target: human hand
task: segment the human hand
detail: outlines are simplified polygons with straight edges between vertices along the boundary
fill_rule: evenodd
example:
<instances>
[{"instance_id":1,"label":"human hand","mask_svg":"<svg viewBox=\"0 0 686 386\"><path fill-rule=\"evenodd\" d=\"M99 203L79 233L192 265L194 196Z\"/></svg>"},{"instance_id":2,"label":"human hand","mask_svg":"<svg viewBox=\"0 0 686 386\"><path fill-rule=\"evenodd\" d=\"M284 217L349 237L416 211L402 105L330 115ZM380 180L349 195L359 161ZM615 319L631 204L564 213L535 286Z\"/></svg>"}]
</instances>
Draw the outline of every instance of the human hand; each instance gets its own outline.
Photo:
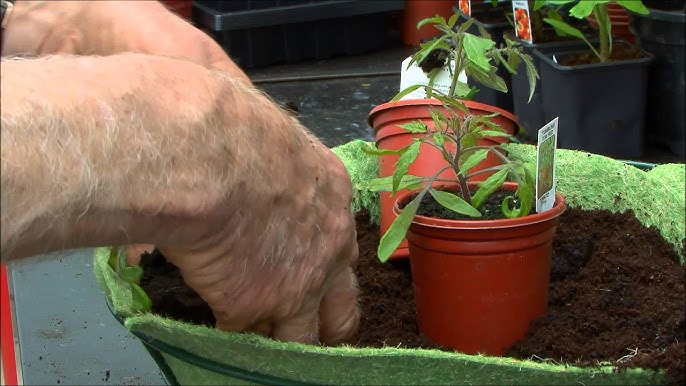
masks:
<instances>
[{"instance_id":1,"label":"human hand","mask_svg":"<svg viewBox=\"0 0 686 386\"><path fill-rule=\"evenodd\" d=\"M221 70L250 84L249 78L229 57L217 43L207 35L167 9L162 3L155 1L28 1L20 0L15 3L8 25L3 34L2 56L24 54L39 55L62 54L106 56L127 52L136 52L188 59L202 65Z\"/></svg>"},{"instance_id":2,"label":"human hand","mask_svg":"<svg viewBox=\"0 0 686 386\"><path fill-rule=\"evenodd\" d=\"M199 249L195 244L187 247L158 247L168 260L181 269L184 279L211 307L217 320L216 327L223 330L251 332L287 341L338 343L352 336L359 322L359 311L357 307L357 286L352 268L357 259L358 252L353 216L350 211L351 187L347 172L337 157L317 143L314 147L320 160L316 164L328 166L302 174L288 181L289 186L298 186L292 192L282 191L272 205L262 205L252 202L246 206L244 215L239 214L208 236L213 241ZM155 246L147 244L132 244L127 247L127 262L138 266L142 254L153 250ZM244 197L247 202L253 201L250 197Z\"/></svg>"},{"instance_id":3,"label":"human hand","mask_svg":"<svg viewBox=\"0 0 686 386\"><path fill-rule=\"evenodd\" d=\"M180 247L158 245L159 250L180 269L185 281L210 305L217 319L217 328L234 331L247 331L287 341L335 343L343 341L355 332L359 319L356 282L352 269L358 254L353 217L349 207L351 187L347 173L337 158L329 153L320 151L318 169L289 178L288 185L293 191L283 190L265 206L264 201L248 198L245 205L215 233L208 236L211 241Z\"/></svg>"},{"instance_id":4,"label":"human hand","mask_svg":"<svg viewBox=\"0 0 686 386\"><path fill-rule=\"evenodd\" d=\"M180 270L185 280L214 310L218 329L255 332L283 340L336 343L354 334L358 323L357 290L352 269L358 254L353 214L350 208L352 189L350 179L340 160L297 121L254 87L191 62L141 54L124 54L105 57L57 57L3 61L2 66L2 199L2 259L31 256L53 250L108 245L153 244Z\"/></svg>"}]
</instances>

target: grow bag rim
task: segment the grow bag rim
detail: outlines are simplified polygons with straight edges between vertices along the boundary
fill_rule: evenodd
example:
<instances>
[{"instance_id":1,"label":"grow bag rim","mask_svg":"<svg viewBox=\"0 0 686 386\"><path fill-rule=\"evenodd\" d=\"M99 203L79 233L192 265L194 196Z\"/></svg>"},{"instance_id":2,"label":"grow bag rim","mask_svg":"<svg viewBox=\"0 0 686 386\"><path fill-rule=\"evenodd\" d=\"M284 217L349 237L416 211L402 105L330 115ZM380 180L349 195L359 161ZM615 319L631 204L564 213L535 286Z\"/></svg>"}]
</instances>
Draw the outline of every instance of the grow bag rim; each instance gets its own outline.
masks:
<instances>
[{"instance_id":1,"label":"grow bag rim","mask_svg":"<svg viewBox=\"0 0 686 386\"><path fill-rule=\"evenodd\" d=\"M158 339L151 337L144 333L127 329L128 331L139 339L146 345L153 348L159 352L168 354L178 359L206 370L245 381L252 382L263 385L302 385L306 386L311 384L254 372L246 370L230 365L217 362L197 355L175 346L166 343ZM172 379L166 379L173 385L179 385L175 375L162 356L165 368L160 367L166 378L172 377ZM111 313L120 324L124 327L126 317L114 310L109 299L106 299L106 304ZM158 365L163 366L159 362Z\"/></svg>"}]
</instances>

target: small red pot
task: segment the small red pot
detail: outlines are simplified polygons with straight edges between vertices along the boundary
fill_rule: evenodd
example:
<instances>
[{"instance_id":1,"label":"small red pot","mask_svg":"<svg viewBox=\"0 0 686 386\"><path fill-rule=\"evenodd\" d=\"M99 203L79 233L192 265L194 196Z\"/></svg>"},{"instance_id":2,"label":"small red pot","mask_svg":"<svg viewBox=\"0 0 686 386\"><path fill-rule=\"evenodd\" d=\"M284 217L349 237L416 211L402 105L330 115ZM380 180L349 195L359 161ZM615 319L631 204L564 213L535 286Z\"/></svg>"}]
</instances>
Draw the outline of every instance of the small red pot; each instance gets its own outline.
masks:
<instances>
[{"instance_id":1,"label":"small red pot","mask_svg":"<svg viewBox=\"0 0 686 386\"><path fill-rule=\"evenodd\" d=\"M435 343L469 354L503 355L504 350L525 336L531 322L545 313L547 306L552 247L552 243L559 217L566 208L565 198L557 192L555 205L551 210L519 218L496 220L447 220L416 215L407 234L419 330ZM401 213L398 204L406 201L412 192L406 192L398 196L394 208L396 214ZM518 187L515 183L505 183L504 188L513 191Z\"/></svg>"},{"instance_id":2,"label":"small red pot","mask_svg":"<svg viewBox=\"0 0 686 386\"><path fill-rule=\"evenodd\" d=\"M440 109L447 114L440 101L433 99L412 99L385 103L374 108L369 114L368 123L375 129L376 146L380 149L389 149L396 150L411 144L414 138L419 138L422 134L413 134L401 129L399 125L419 120L423 122L430 128L435 128L428 108L432 107ZM409 169L409 174L425 177L433 176L439 169L447 165L440 152L436 149L426 144L422 144L419 156ZM472 114L479 115L500 114L491 120L512 135L516 134L518 130L518 120L513 114L494 106L472 101L464 101ZM388 192L381 192L380 197L380 231L382 236L390 226L396 217L393 211L394 197ZM384 155L379 158L379 177L391 176L395 170L394 166L399 156L391 155ZM471 171L476 171L502 164L500 158L493 154L490 155ZM405 239L390 258L395 259L408 257L409 253ZM506 143L506 139L502 137L486 137L479 141L478 145L492 145ZM474 178L475 181L484 180L492 173L485 173ZM452 178L451 170L441 173L441 177Z\"/></svg>"}]
</instances>

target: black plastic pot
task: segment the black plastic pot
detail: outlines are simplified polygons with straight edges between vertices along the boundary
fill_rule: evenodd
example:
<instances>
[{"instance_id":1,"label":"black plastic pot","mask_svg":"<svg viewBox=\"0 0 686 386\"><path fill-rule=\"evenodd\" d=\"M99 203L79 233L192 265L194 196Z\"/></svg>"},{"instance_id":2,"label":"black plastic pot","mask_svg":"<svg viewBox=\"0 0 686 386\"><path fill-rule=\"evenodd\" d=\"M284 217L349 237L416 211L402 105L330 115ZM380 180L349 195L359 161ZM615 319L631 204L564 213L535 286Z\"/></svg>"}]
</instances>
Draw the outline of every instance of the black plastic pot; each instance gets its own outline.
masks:
<instances>
[{"instance_id":1,"label":"black plastic pot","mask_svg":"<svg viewBox=\"0 0 686 386\"><path fill-rule=\"evenodd\" d=\"M553 56L558 59L587 50L580 50L556 48L554 49L535 49L534 54L540 59L540 81L544 122L559 116L558 147L582 150L615 158L637 158L642 156L644 148L644 130L649 66L655 60L652 55L644 51L645 57L638 59L574 66L563 66L553 61Z\"/></svg>"},{"instance_id":2,"label":"black plastic pot","mask_svg":"<svg viewBox=\"0 0 686 386\"><path fill-rule=\"evenodd\" d=\"M476 21L467 31L480 37L479 26L483 28L491 35L491 39L499 46L504 43L503 35L505 31L511 29L512 25L508 22L497 22L493 20L499 20L504 18L506 13L511 12L512 6L510 1L501 2L494 8L490 1L486 2L481 2L471 1L472 13L471 17ZM513 111L513 100L511 86L511 77L509 72L501 66L496 73L502 77L506 84L508 89L507 93L494 90L477 83L468 82L470 86L474 86L480 89L473 100L501 108L507 111ZM452 9L460 14L458 25L468 20L469 16L461 12L457 6Z\"/></svg>"},{"instance_id":3,"label":"black plastic pot","mask_svg":"<svg viewBox=\"0 0 686 386\"><path fill-rule=\"evenodd\" d=\"M655 63L650 72L650 80L648 88L648 111L647 118L650 123L650 130L646 132L646 140L652 143L669 147L672 152L686 158L686 121L685 108L686 104L685 93L686 85L685 80L686 62L685 58L686 42L685 32L686 16L683 10L683 1L682 10L671 12L651 9L649 15L630 14L630 25L637 37L637 43L642 49L655 55Z\"/></svg>"},{"instance_id":4,"label":"black plastic pot","mask_svg":"<svg viewBox=\"0 0 686 386\"><path fill-rule=\"evenodd\" d=\"M517 70L517 74L511 75L511 88L513 99L513 111L519 121L521 135L528 139L537 139L537 130L547 123L544 117L540 87L540 82L537 82L535 90L530 102L528 102L529 98L530 87L526 69L524 64L521 64ZM536 49L550 50L555 48L572 49L583 49L586 47L585 43L577 39L543 43L529 43L515 36L513 31L506 31L508 38L521 44L524 53L530 56L537 71L540 73L540 59L532 52ZM550 34L555 35L554 31L550 29Z\"/></svg>"},{"instance_id":5,"label":"black plastic pot","mask_svg":"<svg viewBox=\"0 0 686 386\"><path fill-rule=\"evenodd\" d=\"M280 63L295 63L310 59L326 59L338 55L354 55L379 50L385 46L390 12L404 9L404 0L382 0L374 1L352 0L244 0L222 1L198 0L193 2L193 19L196 25L211 35L242 68L255 68Z\"/></svg>"}]
</instances>

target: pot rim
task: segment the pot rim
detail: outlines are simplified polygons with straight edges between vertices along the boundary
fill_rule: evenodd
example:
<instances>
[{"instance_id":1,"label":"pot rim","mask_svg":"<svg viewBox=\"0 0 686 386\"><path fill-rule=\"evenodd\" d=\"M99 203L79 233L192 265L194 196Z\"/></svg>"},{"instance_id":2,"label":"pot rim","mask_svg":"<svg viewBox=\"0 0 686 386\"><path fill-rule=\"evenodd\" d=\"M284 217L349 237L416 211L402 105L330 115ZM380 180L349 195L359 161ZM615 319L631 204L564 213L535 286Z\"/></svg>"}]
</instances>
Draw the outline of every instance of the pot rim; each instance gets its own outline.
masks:
<instances>
[{"instance_id":1,"label":"pot rim","mask_svg":"<svg viewBox=\"0 0 686 386\"><path fill-rule=\"evenodd\" d=\"M412 223L432 228L455 229L503 229L516 227L548 221L561 215L567 209L566 198L558 191L555 192L556 199L552 209L544 212L531 214L523 217L501 219L489 220L463 220L443 219L419 215L414 216ZM397 215L402 211L399 207L399 203L409 196L419 191L419 188L411 191L401 193L395 200L393 208L395 214ZM512 182L506 181L503 185L506 189L514 191L518 185L516 182ZM471 186L475 186L477 182L467 182ZM445 186L451 186L452 184L442 185Z\"/></svg>"},{"instance_id":2,"label":"pot rim","mask_svg":"<svg viewBox=\"0 0 686 386\"><path fill-rule=\"evenodd\" d=\"M569 66L565 66L553 61L551 57L554 55L579 53L589 51L584 49L574 49L561 47L559 48L552 48L539 50L538 48L533 50L533 54L543 62L561 72L572 72L593 71L599 68L613 69L619 67L642 66L648 66L656 59L653 54L642 49L639 49L646 57L635 59L630 59L619 61L613 61L602 63L597 63ZM631 44L621 39L616 39L615 43L631 46Z\"/></svg>"},{"instance_id":3,"label":"pot rim","mask_svg":"<svg viewBox=\"0 0 686 386\"><path fill-rule=\"evenodd\" d=\"M425 105L436 106L442 106L442 102L437 99L431 98L427 98L423 99L405 99L403 100L386 102L376 106L370 112L367 119L369 126L373 128L373 117L386 111L407 106ZM493 112L505 117L515 123L515 127L519 125L519 122L516 116L511 112L495 106L470 100L461 99L467 107Z\"/></svg>"}]
</instances>

